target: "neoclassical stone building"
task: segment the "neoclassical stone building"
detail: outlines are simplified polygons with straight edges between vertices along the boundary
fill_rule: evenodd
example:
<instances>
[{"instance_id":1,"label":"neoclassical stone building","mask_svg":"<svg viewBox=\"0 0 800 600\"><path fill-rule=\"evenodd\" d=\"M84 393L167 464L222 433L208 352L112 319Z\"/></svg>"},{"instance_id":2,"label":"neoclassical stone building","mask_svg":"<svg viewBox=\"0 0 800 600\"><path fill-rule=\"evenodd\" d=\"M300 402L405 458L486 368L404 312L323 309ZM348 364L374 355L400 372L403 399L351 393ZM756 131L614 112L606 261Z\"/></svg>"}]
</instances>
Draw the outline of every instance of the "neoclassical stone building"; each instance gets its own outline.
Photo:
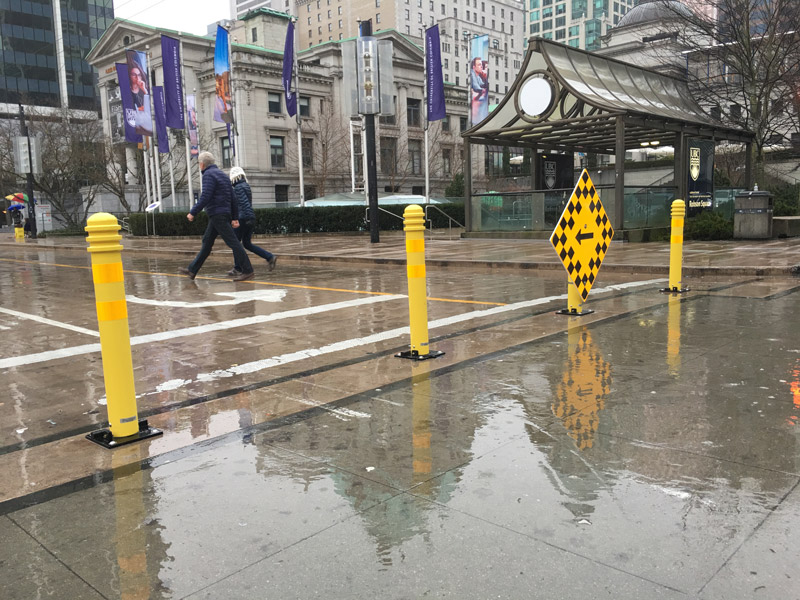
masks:
<instances>
[{"instance_id":1,"label":"neoclassical stone building","mask_svg":"<svg viewBox=\"0 0 800 600\"><path fill-rule=\"evenodd\" d=\"M119 19L114 21L87 57L98 72L104 124L111 135L109 103L118 85L114 64L125 60L125 49L149 50L157 86L163 82L160 39L162 33L182 40L186 93L196 93L201 148L214 152L221 167L237 163L245 169L254 192L254 203L260 206L299 201L297 120L287 114L281 80L284 38L289 15L262 8L235 22L231 32L233 73L234 107L238 133L235 146L239 156L233 157L226 125L212 120L215 84L213 68L214 39L157 28ZM334 41L299 51L299 104L306 199L338 192L348 192L363 185L360 122L343 113L342 42ZM404 35L392 30L375 34L380 39L389 39L393 42L394 114L376 118L376 146L378 154L378 187L380 192L424 193L424 150L423 49ZM463 171L463 142L459 133L467 127L467 89L446 84L447 119L431 124L429 135L431 154L431 195L441 195L456 173ZM127 146L128 168L133 168L135 147ZM481 179L483 155L472 158ZM193 170L196 192L198 180L196 164Z\"/></svg>"}]
</instances>

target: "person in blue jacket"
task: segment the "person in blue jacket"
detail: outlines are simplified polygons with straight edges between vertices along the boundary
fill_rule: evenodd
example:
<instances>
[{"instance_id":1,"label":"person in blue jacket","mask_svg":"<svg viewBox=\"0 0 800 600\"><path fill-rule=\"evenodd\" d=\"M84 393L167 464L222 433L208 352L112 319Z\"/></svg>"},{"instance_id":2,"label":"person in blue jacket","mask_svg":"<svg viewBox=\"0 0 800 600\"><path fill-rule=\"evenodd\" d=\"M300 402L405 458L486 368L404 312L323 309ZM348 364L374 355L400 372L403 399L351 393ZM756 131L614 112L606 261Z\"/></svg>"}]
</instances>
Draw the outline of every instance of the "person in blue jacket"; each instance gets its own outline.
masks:
<instances>
[{"instance_id":1,"label":"person in blue jacket","mask_svg":"<svg viewBox=\"0 0 800 600\"><path fill-rule=\"evenodd\" d=\"M186 216L190 222L201 210L205 210L209 220L207 228L203 236L201 249L187 268L179 268L180 273L187 275L190 279L194 279L204 262L210 254L218 234L232 250L237 264L241 266L241 273L235 277L233 281L244 281L254 277L254 270L241 243L233 230L239 226L239 214L238 207L230 181L223 171L216 166L214 157L210 152L204 151L199 154L198 160L202 175L202 193L198 201Z\"/></svg>"},{"instance_id":2,"label":"person in blue jacket","mask_svg":"<svg viewBox=\"0 0 800 600\"><path fill-rule=\"evenodd\" d=\"M232 167L229 176L238 205L239 217L239 226L235 231L237 237L240 241L244 248L266 260L271 271L275 268L277 257L271 253L253 244L251 239L255 224L255 215L252 205L252 192L243 169L239 167ZM243 271L238 260L228 275L237 276Z\"/></svg>"}]
</instances>

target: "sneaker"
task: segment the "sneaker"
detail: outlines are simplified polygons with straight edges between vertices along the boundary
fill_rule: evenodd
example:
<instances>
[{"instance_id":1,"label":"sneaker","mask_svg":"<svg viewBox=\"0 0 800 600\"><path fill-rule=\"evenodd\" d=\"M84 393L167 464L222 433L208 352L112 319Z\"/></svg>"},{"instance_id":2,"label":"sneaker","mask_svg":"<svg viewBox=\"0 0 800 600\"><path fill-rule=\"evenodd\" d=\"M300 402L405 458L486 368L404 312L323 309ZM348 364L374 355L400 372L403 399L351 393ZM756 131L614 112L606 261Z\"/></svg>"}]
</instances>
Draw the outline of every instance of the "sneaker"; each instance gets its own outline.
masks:
<instances>
[{"instance_id":1,"label":"sneaker","mask_svg":"<svg viewBox=\"0 0 800 600\"><path fill-rule=\"evenodd\" d=\"M227 272L226 275L234 277L240 275L241 273L242 272L234 268Z\"/></svg>"},{"instance_id":2,"label":"sneaker","mask_svg":"<svg viewBox=\"0 0 800 600\"><path fill-rule=\"evenodd\" d=\"M248 280L253 278L255 274L254 271L252 271L248 273L241 273L232 279L236 282Z\"/></svg>"},{"instance_id":3,"label":"sneaker","mask_svg":"<svg viewBox=\"0 0 800 600\"><path fill-rule=\"evenodd\" d=\"M277 261L277 257L273 255L271 259L268 260L268 264L269 266L268 270L270 271L274 270Z\"/></svg>"},{"instance_id":4,"label":"sneaker","mask_svg":"<svg viewBox=\"0 0 800 600\"><path fill-rule=\"evenodd\" d=\"M178 273L185 275L189 277L189 279L194 280L197 274L184 267L182 267L178 269Z\"/></svg>"}]
</instances>

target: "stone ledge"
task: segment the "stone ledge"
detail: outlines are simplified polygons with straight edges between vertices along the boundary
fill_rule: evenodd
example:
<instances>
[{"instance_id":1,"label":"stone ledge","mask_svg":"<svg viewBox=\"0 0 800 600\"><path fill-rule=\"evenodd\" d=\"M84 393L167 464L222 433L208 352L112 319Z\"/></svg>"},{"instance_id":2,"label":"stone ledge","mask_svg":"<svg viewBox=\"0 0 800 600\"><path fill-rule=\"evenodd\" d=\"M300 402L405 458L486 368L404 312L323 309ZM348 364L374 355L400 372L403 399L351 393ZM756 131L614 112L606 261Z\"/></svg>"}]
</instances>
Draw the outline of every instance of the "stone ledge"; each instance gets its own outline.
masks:
<instances>
[{"instance_id":1,"label":"stone ledge","mask_svg":"<svg viewBox=\"0 0 800 600\"><path fill-rule=\"evenodd\" d=\"M800 237L800 216L781 216L779 217L773 217L773 237L777 238L796 237Z\"/></svg>"}]
</instances>

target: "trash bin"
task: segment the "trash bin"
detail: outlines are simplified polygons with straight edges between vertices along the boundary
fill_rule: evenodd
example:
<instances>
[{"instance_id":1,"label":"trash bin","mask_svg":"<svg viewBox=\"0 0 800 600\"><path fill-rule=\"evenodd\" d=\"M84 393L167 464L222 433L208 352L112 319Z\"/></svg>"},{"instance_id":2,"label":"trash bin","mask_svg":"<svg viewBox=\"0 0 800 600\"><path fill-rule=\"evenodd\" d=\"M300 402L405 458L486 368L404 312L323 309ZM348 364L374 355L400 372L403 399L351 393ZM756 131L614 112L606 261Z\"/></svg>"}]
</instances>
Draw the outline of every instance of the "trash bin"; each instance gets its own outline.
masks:
<instances>
[{"instance_id":1,"label":"trash bin","mask_svg":"<svg viewBox=\"0 0 800 600\"><path fill-rule=\"evenodd\" d=\"M734 239L772 239L773 221L773 195L767 191L747 191L736 194L734 208Z\"/></svg>"}]
</instances>

